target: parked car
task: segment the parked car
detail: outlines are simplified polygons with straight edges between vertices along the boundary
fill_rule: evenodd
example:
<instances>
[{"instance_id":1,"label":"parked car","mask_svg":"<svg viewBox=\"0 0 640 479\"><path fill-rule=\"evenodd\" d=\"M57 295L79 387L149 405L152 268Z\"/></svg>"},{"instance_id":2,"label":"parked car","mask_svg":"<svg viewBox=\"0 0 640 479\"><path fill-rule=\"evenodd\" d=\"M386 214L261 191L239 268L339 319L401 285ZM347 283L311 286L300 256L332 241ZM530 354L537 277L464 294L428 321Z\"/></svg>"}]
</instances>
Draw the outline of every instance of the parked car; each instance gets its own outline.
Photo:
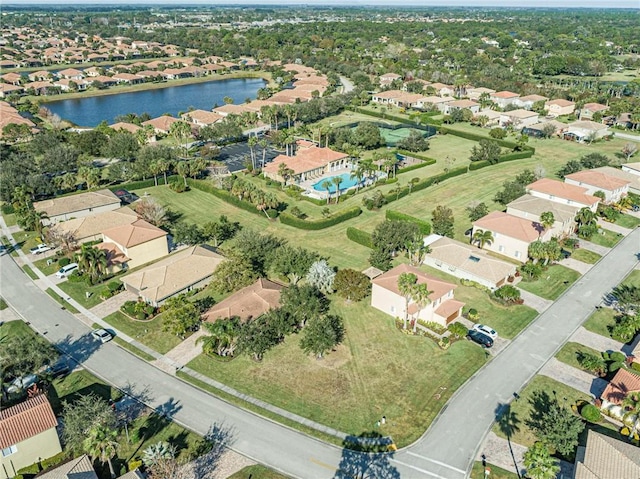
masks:
<instances>
[{"instance_id":1,"label":"parked car","mask_svg":"<svg viewBox=\"0 0 640 479\"><path fill-rule=\"evenodd\" d=\"M571 251L565 249L561 249L561 254L563 259L566 259L570 257L572 253Z\"/></svg>"},{"instance_id":2,"label":"parked car","mask_svg":"<svg viewBox=\"0 0 640 479\"><path fill-rule=\"evenodd\" d=\"M93 331L92 330L91 336L96 340L100 341L101 343L105 343L113 339L113 335L109 332L106 330L101 328Z\"/></svg>"},{"instance_id":3,"label":"parked car","mask_svg":"<svg viewBox=\"0 0 640 479\"><path fill-rule=\"evenodd\" d=\"M478 323L477 323L473 325L472 329L480 332L488 336L493 340L494 340L498 337L498 333L494 330L488 326Z\"/></svg>"},{"instance_id":4,"label":"parked car","mask_svg":"<svg viewBox=\"0 0 640 479\"><path fill-rule=\"evenodd\" d=\"M484 347L489 348L493 346L493 339L481 332L473 329L468 331L467 338L483 346Z\"/></svg>"},{"instance_id":5,"label":"parked car","mask_svg":"<svg viewBox=\"0 0 640 479\"><path fill-rule=\"evenodd\" d=\"M67 265L60 268L61 269L56 272L56 277L59 278L65 278L69 276L73 271L77 270L79 264L75 263L71 263Z\"/></svg>"},{"instance_id":6,"label":"parked car","mask_svg":"<svg viewBox=\"0 0 640 479\"><path fill-rule=\"evenodd\" d=\"M45 375L51 378L56 378L60 377L65 376L70 372L70 368L66 362L59 362L54 364L47 367L44 372Z\"/></svg>"},{"instance_id":7,"label":"parked car","mask_svg":"<svg viewBox=\"0 0 640 479\"><path fill-rule=\"evenodd\" d=\"M52 249L53 248L44 243L40 243L42 244L39 244L35 247L30 249L30 252L35 255L37 255L43 253Z\"/></svg>"},{"instance_id":8,"label":"parked car","mask_svg":"<svg viewBox=\"0 0 640 479\"><path fill-rule=\"evenodd\" d=\"M9 393L15 393L30 387L38 381L38 376L35 374L30 374L14 379L6 390Z\"/></svg>"}]
</instances>

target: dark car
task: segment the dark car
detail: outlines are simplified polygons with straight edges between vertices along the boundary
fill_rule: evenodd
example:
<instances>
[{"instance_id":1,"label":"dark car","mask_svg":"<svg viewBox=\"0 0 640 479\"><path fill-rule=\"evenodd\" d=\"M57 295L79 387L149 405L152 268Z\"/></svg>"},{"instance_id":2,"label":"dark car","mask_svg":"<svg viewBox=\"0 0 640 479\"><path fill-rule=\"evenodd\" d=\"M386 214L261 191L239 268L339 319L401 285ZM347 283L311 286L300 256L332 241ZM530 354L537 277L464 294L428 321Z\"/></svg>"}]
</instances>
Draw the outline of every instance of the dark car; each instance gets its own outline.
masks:
<instances>
[{"instance_id":1,"label":"dark car","mask_svg":"<svg viewBox=\"0 0 640 479\"><path fill-rule=\"evenodd\" d=\"M44 374L48 376L52 379L65 376L71 371L67 363L63 362L59 362L47 367Z\"/></svg>"},{"instance_id":2,"label":"dark car","mask_svg":"<svg viewBox=\"0 0 640 479\"><path fill-rule=\"evenodd\" d=\"M568 250L562 249L561 251L561 255L563 259L566 259L570 257L572 253Z\"/></svg>"},{"instance_id":3,"label":"dark car","mask_svg":"<svg viewBox=\"0 0 640 479\"><path fill-rule=\"evenodd\" d=\"M489 348L493 346L493 339L481 332L476 330L472 329L468 331L467 338L483 346L484 347Z\"/></svg>"}]
</instances>

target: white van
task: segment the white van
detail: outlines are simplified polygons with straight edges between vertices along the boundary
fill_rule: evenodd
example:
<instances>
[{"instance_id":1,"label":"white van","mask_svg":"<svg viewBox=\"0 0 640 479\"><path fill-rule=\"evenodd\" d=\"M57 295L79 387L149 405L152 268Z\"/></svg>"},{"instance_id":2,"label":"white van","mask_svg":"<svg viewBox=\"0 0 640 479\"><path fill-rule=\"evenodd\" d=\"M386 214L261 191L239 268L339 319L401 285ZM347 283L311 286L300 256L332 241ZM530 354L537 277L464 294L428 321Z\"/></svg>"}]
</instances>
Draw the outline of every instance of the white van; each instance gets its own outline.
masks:
<instances>
[{"instance_id":1,"label":"white van","mask_svg":"<svg viewBox=\"0 0 640 479\"><path fill-rule=\"evenodd\" d=\"M67 277L74 271L78 268L78 264L76 263L71 263L62 267L60 270L56 272L56 277L59 278L63 278Z\"/></svg>"}]
</instances>

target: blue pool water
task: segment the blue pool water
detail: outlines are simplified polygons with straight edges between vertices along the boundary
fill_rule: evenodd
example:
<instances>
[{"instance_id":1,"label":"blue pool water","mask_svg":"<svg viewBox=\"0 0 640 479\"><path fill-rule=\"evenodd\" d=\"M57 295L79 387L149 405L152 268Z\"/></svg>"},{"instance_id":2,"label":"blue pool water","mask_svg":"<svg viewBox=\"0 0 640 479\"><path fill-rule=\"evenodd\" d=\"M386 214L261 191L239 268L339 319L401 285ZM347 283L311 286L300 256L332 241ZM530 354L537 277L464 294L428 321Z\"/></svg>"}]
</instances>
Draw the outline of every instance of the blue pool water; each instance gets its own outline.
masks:
<instances>
[{"instance_id":1,"label":"blue pool water","mask_svg":"<svg viewBox=\"0 0 640 479\"><path fill-rule=\"evenodd\" d=\"M358 182L357 178L351 178L349 173L345 173L336 176L342 177L342 181L340 184L340 191L343 191L356 185ZM330 178L323 179L313 185L314 190L326 192L327 190L321 185L326 181L331 182L334 177L328 177ZM329 190L331 194L335 193L336 189L335 184L331 183Z\"/></svg>"}]
</instances>

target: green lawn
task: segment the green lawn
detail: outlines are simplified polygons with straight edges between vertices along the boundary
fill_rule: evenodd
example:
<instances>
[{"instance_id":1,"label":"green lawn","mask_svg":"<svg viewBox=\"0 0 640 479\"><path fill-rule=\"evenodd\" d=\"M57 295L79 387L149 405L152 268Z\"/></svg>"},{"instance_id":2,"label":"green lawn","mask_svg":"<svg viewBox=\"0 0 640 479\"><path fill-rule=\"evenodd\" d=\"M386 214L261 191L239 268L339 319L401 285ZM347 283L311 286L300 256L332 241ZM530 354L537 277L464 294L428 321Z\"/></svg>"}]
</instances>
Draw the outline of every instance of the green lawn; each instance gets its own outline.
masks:
<instances>
[{"instance_id":1,"label":"green lawn","mask_svg":"<svg viewBox=\"0 0 640 479\"><path fill-rule=\"evenodd\" d=\"M601 255L595 252L582 248L572 250L571 258L584 263L591 264L595 264L601 257Z\"/></svg>"},{"instance_id":2,"label":"green lawn","mask_svg":"<svg viewBox=\"0 0 640 479\"><path fill-rule=\"evenodd\" d=\"M48 276L55 273L60 269L60 265L58 263L57 258L46 258L34 261L33 260L33 265L41 271L44 275ZM53 260L51 264L46 263L51 259Z\"/></svg>"},{"instance_id":3,"label":"green lawn","mask_svg":"<svg viewBox=\"0 0 640 479\"><path fill-rule=\"evenodd\" d=\"M26 254L30 254L30 249L36 246L42 242L40 237L37 237L36 233L32 231L19 231L12 234L17 247L21 249Z\"/></svg>"},{"instance_id":4,"label":"green lawn","mask_svg":"<svg viewBox=\"0 0 640 479\"><path fill-rule=\"evenodd\" d=\"M598 245L610 248L614 247L618 242L622 240L623 236L622 234L613 232L604 228L600 228L599 233L593 235L589 240L591 242Z\"/></svg>"},{"instance_id":5,"label":"green lawn","mask_svg":"<svg viewBox=\"0 0 640 479\"><path fill-rule=\"evenodd\" d=\"M1 297L0 298L0 311L4 310L8 308L8 306L5 300Z\"/></svg>"},{"instance_id":6,"label":"green lawn","mask_svg":"<svg viewBox=\"0 0 640 479\"><path fill-rule=\"evenodd\" d=\"M611 338L610 330L608 330L616 324L615 317L617 313L612 308L602 308L597 310L587 319L583 325L589 331Z\"/></svg>"},{"instance_id":7,"label":"green lawn","mask_svg":"<svg viewBox=\"0 0 640 479\"><path fill-rule=\"evenodd\" d=\"M23 338L31 336L37 336L37 334L24 322L20 320L16 320L3 323L0 327L0 336L10 338L14 337Z\"/></svg>"},{"instance_id":8,"label":"green lawn","mask_svg":"<svg viewBox=\"0 0 640 479\"><path fill-rule=\"evenodd\" d=\"M151 355L122 339L118 337L114 337L113 339L118 345L139 357L147 361L152 361L156 358Z\"/></svg>"},{"instance_id":9,"label":"green lawn","mask_svg":"<svg viewBox=\"0 0 640 479\"><path fill-rule=\"evenodd\" d=\"M517 473L508 471L498 467L492 464L488 463L487 465L490 470L490 479L520 479L520 477ZM472 479L485 479L484 473L485 469L480 461L476 461L473 466L470 477Z\"/></svg>"},{"instance_id":10,"label":"green lawn","mask_svg":"<svg viewBox=\"0 0 640 479\"><path fill-rule=\"evenodd\" d=\"M555 300L581 276L579 272L558 264L553 264L536 280L532 281L523 280L517 285L522 289L543 298L551 300Z\"/></svg>"},{"instance_id":11,"label":"green lawn","mask_svg":"<svg viewBox=\"0 0 640 479\"><path fill-rule=\"evenodd\" d=\"M137 321L130 319L119 311L104 318L104 320L115 328L158 352L163 354L172 349L180 343L181 339L174 335L162 331L162 316L160 315L149 321Z\"/></svg>"},{"instance_id":12,"label":"green lawn","mask_svg":"<svg viewBox=\"0 0 640 479\"><path fill-rule=\"evenodd\" d=\"M38 278L37 274L36 274L30 266L25 264L25 265L22 266L23 271L33 280L37 280Z\"/></svg>"},{"instance_id":13,"label":"green lawn","mask_svg":"<svg viewBox=\"0 0 640 479\"><path fill-rule=\"evenodd\" d=\"M100 297L100 293L105 289L106 283L90 286L85 282L71 282L67 280L58 284L59 288L87 309L90 309L103 301ZM87 299L86 293L89 291L90 295Z\"/></svg>"},{"instance_id":14,"label":"green lawn","mask_svg":"<svg viewBox=\"0 0 640 479\"><path fill-rule=\"evenodd\" d=\"M623 280L622 284L626 284L632 286L640 287L640 270L635 269Z\"/></svg>"},{"instance_id":15,"label":"green lawn","mask_svg":"<svg viewBox=\"0 0 640 479\"><path fill-rule=\"evenodd\" d=\"M288 476L282 475L264 466L260 465L251 465L253 466L248 466L237 472L228 477L228 479L287 479Z\"/></svg>"},{"instance_id":16,"label":"green lawn","mask_svg":"<svg viewBox=\"0 0 640 479\"><path fill-rule=\"evenodd\" d=\"M565 402L564 398L566 398L566 408L580 400L590 401L589 395L583 393L550 378L540 375L536 375L532 380L519 394L519 399L511 402L510 410L515 416L517 422L516 426L518 430L513 433L511 437L512 441L527 447L532 446L538 439L532 430L527 426L526 422L529 418L532 407L530 401L534 392L539 391L546 391L552 399L555 390L556 396L561 403ZM507 438L506 434L502 431L499 424L494 424L492 430L500 437Z\"/></svg>"},{"instance_id":17,"label":"green lawn","mask_svg":"<svg viewBox=\"0 0 640 479\"><path fill-rule=\"evenodd\" d=\"M58 414L62 413L64 402L72 403L81 396L92 393L106 400L117 400L123 395L119 390L104 383L86 370L83 369L73 372L65 377L54 380L52 384L54 386L49 391L49 398L55 413Z\"/></svg>"},{"instance_id":18,"label":"green lawn","mask_svg":"<svg viewBox=\"0 0 640 479\"><path fill-rule=\"evenodd\" d=\"M637 227L640 223L640 218L627 214L621 214L615 222L616 225L626 228L632 229Z\"/></svg>"},{"instance_id":19,"label":"green lawn","mask_svg":"<svg viewBox=\"0 0 640 479\"><path fill-rule=\"evenodd\" d=\"M16 215L12 213L13 214L3 214L3 217L7 227L13 226L17 224Z\"/></svg>"},{"instance_id":20,"label":"green lawn","mask_svg":"<svg viewBox=\"0 0 640 479\"><path fill-rule=\"evenodd\" d=\"M300 335L287 336L286 341L267 353L262 363L256 363L246 356L241 356L230 362L223 362L202 355L190 362L188 366L233 388L310 419L351 434L358 434L371 429L382 415L386 415L388 421L382 432L392 436L399 446L407 445L422 434L453 392L487 360L482 349L467 341L459 341L446 351L441 350L431 339L404 335L395 328L394 320L364 303L346 304L337 299L332 306L333 311L344 318L346 329L345 343L320 361L304 355L299 346Z\"/></svg>"},{"instance_id":21,"label":"green lawn","mask_svg":"<svg viewBox=\"0 0 640 479\"><path fill-rule=\"evenodd\" d=\"M587 346L583 345L579 343L571 342L567 342L562 348L556 355L557 359L571 366L579 369L583 369L580 365L577 359L579 353L584 353L593 354L599 356L601 352Z\"/></svg>"},{"instance_id":22,"label":"green lawn","mask_svg":"<svg viewBox=\"0 0 640 479\"><path fill-rule=\"evenodd\" d=\"M61 306L69 311L74 314L78 313L79 312L76 308L61 297L52 289L48 288L44 291L48 294L56 301L61 304Z\"/></svg>"}]
</instances>

